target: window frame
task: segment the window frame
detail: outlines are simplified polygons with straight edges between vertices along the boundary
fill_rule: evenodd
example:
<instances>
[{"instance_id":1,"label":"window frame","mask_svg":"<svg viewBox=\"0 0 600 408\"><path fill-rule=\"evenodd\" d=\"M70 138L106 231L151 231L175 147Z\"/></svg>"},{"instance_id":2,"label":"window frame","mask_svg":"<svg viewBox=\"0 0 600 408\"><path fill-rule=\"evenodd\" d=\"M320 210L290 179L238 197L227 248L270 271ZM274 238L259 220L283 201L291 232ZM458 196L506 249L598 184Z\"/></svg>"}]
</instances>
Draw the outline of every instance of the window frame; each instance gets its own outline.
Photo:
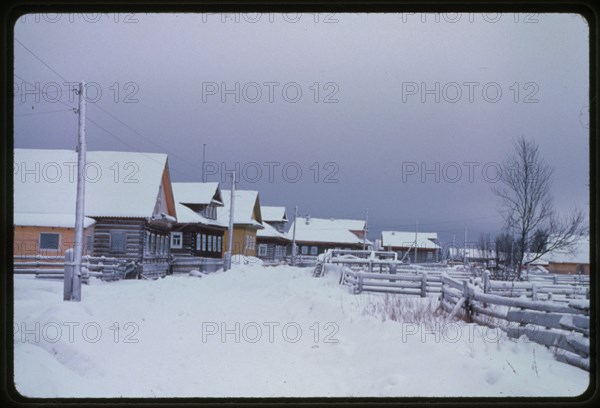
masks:
<instances>
[{"instance_id":1,"label":"window frame","mask_svg":"<svg viewBox=\"0 0 600 408\"><path fill-rule=\"evenodd\" d=\"M59 232L51 232L45 231L39 233L38 241L39 245L39 250L52 251L56 251L60 250L61 244L61 233ZM58 237L57 247L55 248L50 248L42 247L42 236L43 234L48 235L57 235Z\"/></svg>"},{"instance_id":2,"label":"window frame","mask_svg":"<svg viewBox=\"0 0 600 408\"><path fill-rule=\"evenodd\" d=\"M175 249L182 249L183 247L183 232L181 231L173 231L175 232L170 232L170 248ZM179 243L177 244L174 242L176 238L177 236L179 240Z\"/></svg>"}]
</instances>

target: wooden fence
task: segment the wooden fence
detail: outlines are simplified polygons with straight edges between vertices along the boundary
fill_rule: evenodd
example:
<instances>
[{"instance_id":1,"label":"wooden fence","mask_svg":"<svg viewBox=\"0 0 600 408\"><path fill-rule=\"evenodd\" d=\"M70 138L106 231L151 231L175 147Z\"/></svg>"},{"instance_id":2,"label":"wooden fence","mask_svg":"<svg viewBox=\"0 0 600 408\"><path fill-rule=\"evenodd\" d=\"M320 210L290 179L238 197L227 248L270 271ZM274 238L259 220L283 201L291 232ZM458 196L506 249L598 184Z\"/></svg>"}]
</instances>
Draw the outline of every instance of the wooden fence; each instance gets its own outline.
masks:
<instances>
[{"instance_id":1,"label":"wooden fence","mask_svg":"<svg viewBox=\"0 0 600 408\"><path fill-rule=\"evenodd\" d=\"M198 270L204 272L213 272L224 268L224 259L220 258L212 258L190 257L180 257L174 257L171 263L172 273L188 273L192 270Z\"/></svg>"},{"instance_id":2,"label":"wooden fence","mask_svg":"<svg viewBox=\"0 0 600 408\"><path fill-rule=\"evenodd\" d=\"M137 266L136 262L116 258L84 256L82 265L83 273L83 282L87 283L90 276L98 277L106 281L118 280L136 274ZM15 274L22 274L35 275L36 278L46 278L63 279L65 267L65 256L20 255L14 256L13 269Z\"/></svg>"},{"instance_id":3,"label":"wooden fence","mask_svg":"<svg viewBox=\"0 0 600 408\"><path fill-rule=\"evenodd\" d=\"M566 303L559 303L552 300L536 300L536 294L532 289L532 299L509 297L493 293L495 282L484 279L483 288L474 282L456 280L446 274L442 278L441 307L453 317L461 312L467 320L502 329L512 338L519 338L523 336L534 342L555 348L557 359L589 371L590 360L589 355L590 351L589 336L590 327L589 314L589 299L571 299Z\"/></svg>"},{"instance_id":4,"label":"wooden fence","mask_svg":"<svg viewBox=\"0 0 600 408\"><path fill-rule=\"evenodd\" d=\"M338 267L340 274L340 279L338 283L351 286L355 295L364 291L373 292L380 292L413 295L424 297L428 294L440 294L442 290L442 272L436 271L431 273L415 270L396 273L376 273L364 271L357 271L345 266ZM452 271L455 279L466 279L466 272L458 271ZM324 272L329 268L325 267Z\"/></svg>"}]
</instances>

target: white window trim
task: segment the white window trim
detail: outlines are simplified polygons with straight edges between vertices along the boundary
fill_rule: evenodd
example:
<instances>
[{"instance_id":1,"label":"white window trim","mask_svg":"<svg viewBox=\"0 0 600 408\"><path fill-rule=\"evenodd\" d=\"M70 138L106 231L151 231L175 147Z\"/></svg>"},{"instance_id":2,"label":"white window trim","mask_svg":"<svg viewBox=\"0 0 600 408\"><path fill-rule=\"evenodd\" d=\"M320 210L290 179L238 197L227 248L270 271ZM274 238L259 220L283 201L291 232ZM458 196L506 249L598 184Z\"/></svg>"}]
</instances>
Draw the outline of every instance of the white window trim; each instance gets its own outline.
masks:
<instances>
[{"instance_id":1,"label":"white window trim","mask_svg":"<svg viewBox=\"0 0 600 408\"><path fill-rule=\"evenodd\" d=\"M183 247L183 233L181 232L171 232L170 237L170 247L176 249L182 249ZM174 240L177 236L179 239L179 244L175 244Z\"/></svg>"}]
</instances>

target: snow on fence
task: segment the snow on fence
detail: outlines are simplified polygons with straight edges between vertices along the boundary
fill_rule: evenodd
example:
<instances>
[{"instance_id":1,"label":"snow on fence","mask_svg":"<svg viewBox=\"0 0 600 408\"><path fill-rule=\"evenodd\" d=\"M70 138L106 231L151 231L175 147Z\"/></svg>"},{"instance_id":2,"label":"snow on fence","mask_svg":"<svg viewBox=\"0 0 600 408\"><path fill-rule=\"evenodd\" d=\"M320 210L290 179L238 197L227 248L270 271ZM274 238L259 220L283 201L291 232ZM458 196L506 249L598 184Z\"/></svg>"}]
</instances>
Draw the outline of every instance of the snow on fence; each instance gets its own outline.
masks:
<instances>
[{"instance_id":1,"label":"snow on fence","mask_svg":"<svg viewBox=\"0 0 600 408\"><path fill-rule=\"evenodd\" d=\"M339 284L350 285L354 293L357 294L364 291L373 292L380 292L411 295L416 295L424 297L428 294L440 294L442 289L442 273L430 273L417 270L413 270L409 272L391 273L376 273L365 271L356 271L345 266L339 266L340 276ZM466 272L450 270L455 279L467 279ZM328 269L327 266L324 271Z\"/></svg>"},{"instance_id":2,"label":"snow on fence","mask_svg":"<svg viewBox=\"0 0 600 408\"><path fill-rule=\"evenodd\" d=\"M13 268L15 274L24 274L35 275L36 278L43 278L64 279L65 267L65 256L20 255L14 255ZM106 281L122 279L127 275L136 272L137 264L134 262L116 258L84 256L82 265L83 275L83 282L87 283L90 276L94 276Z\"/></svg>"},{"instance_id":3,"label":"snow on fence","mask_svg":"<svg viewBox=\"0 0 600 408\"><path fill-rule=\"evenodd\" d=\"M212 258L190 257L176 257L171 261L172 273L188 273L193 270L198 270L204 272L213 272L224 268L224 259L220 258Z\"/></svg>"},{"instance_id":4,"label":"snow on fence","mask_svg":"<svg viewBox=\"0 0 600 408\"><path fill-rule=\"evenodd\" d=\"M571 299L567 304L548 300L536 300L535 295L530 299L524 296L520 298L508 297L491 293L494 283L489 282L489 274L480 282L459 281L444 273L442 280L441 307L452 317L461 312L469 319L481 324L498 327L507 333L509 337L516 338L523 336L534 342L556 348L556 359L589 371L590 360L589 329L589 299Z\"/></svg>"},{"instance_id":5,"label":"snow on fence","mask_svg":"<svg viewBox=\"0 0 600 408\"><path fill-rule=\"evenodd\" d=\"M567 284L588 285L589 287L590 281L590 275L578 275L556 274L546 274L542 275L538 274L529 274L526 281L532 282L551 283L556 285L561 284Z\"/></svg>"}]
</instances>

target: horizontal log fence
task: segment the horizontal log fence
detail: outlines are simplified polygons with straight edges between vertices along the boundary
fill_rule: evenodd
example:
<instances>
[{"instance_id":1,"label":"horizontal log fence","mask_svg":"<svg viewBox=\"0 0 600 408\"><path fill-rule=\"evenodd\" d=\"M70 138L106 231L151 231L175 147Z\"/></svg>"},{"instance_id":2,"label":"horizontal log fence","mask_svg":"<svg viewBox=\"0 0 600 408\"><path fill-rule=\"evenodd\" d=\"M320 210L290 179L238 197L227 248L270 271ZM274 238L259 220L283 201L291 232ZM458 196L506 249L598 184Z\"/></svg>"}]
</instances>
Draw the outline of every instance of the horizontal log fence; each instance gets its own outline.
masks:
<instances>
[{"instance_id":1,"label":"horizontal log fence","mask_svg":"<svg viewBox=\"0 0 600 408\"><path fill-rule=\"evenodd\" d=\"M484 275L483 286L479 282L459 281L446 274L442 276L442 291L440 301L441 308L453 317L460 312L468 320L502 329L510 338L520 338L524 336L531 341L554 348L557 359L589 371L590 362L589 355L590 351L589 338L590 328L588 299L572 299L567 302L557 302L553 300L537 300L534 290L531 299L526 297L509 297L492 292L500 286L498 282L490 281L489 274ZM519 282L514 284L527 291L529 282Z\"/></svg>"},{"instance_id":2,"label":"horizontal log fence","mask_svg":"<svg viewBox=\"0 0 600 408\"><path fill-rule=\"evenodd\" d=\"M87 284L90 276L101 278L102 280L109 281L123 279L128 275L136 273L137 263L133 261L109 257L95 257L85 255L82 259L82 281ZM65 269L65 256L18 255L14 256L13 269L15 274L20 274L33 275L37 278L64 279Z\"/></svg>"}]
</instances>

